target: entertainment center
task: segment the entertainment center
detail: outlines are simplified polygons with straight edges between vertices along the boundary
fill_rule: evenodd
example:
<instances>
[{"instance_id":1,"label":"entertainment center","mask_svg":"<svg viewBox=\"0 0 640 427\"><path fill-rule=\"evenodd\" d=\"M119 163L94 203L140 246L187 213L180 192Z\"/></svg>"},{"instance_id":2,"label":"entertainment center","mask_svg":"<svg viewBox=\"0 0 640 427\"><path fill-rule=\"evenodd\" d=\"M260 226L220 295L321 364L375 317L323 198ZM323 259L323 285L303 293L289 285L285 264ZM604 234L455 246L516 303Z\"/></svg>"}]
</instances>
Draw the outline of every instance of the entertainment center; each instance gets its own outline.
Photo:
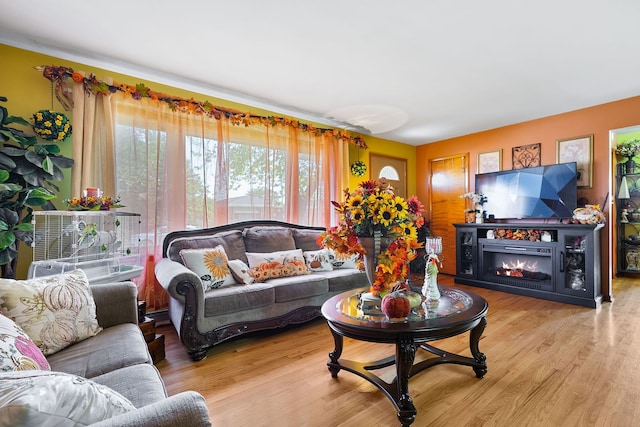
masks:
<instances>
[{"instance_id":1,"label":"entertainment center","mask_svg":"<svg viewBox=\"0 0 640 427\"><path fill-rule=\"evenodd\" d=\"M454 223L456 230L456 283L464 284L594 308L599 307L602 301L600 273L600 231L604 226L599 224L498 223Z\"/></svg>"},{"instance_id":2,"label":"entertainment center","mask_svg":"<svg viewBox=\"0 0 640 427\"><path fill-rule=\"evenodd\" d=\"M475 175L475 191L486 199L486 211L492 219L491 223L467 223L453 224L456 229L456 273L455 282L534 297L595 308L602 303L600 268L600 234L603 224L568 223L577 207L577 179L578 173L575 162Z\"/></svg>"}]
</instances>

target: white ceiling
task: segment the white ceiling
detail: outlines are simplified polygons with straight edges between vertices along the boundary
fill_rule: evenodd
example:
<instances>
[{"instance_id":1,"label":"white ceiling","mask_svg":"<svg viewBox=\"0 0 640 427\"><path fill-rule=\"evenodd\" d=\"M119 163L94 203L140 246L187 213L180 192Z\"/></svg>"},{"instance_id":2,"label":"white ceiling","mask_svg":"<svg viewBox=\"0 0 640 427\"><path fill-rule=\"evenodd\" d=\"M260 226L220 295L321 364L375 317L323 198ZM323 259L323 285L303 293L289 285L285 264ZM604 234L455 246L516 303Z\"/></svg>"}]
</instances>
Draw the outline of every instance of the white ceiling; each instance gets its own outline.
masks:
<instances>
[{"instance_id":1,"label":"white ceiling","mask_svg":"<svg viewBox=\"0 0 640 427\"><path fill-rule=\"evenodd\" d=\"M319 2L292 0L209 1L205 0L112 0L105 2L66 0L0 0L0 43L15 46L239 102L331 126L345 125L383 138L418 145L640 95L640 0L403 0L326 0Z\"/></svg>"}]
</instances>

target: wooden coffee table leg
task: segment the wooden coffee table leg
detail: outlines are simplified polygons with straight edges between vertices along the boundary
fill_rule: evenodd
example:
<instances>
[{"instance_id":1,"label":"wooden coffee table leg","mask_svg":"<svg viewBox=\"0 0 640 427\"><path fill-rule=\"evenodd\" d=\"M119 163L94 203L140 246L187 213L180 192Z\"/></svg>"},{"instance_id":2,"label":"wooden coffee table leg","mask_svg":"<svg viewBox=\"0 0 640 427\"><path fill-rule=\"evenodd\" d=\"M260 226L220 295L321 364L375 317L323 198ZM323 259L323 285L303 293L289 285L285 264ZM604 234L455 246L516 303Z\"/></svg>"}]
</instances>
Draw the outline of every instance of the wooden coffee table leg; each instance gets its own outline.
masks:
<instances>
[{"instance_id":1,"label":"wooden coffee table leg","mask_svg":"<svg viewBox=\"0 0 640 427\"><path fill-rule=\"evenodd\" d=\"M477 378L482 378L487 372L486 357L484 353L480 352L479 347L479 341L484 330L487 324L486 317L482 317L478 325L474 327L471 331L470 336L470 349L475 361L479 363L479 366L474 366L473 369L476 374Z\"/></svg>"},{"instance_id":2,"label":"wooden coffee table leg","mask_svg":"<svg viewBox=\"0 0 640 427\"><path fill-rule=\"evenodd\" d=\"M400 338L400 340L396 345L396 365L397 377L396 377L398 392L397 398L398 410L398 418L403 427L407 427L411 425L415 419L417 411L409 394L408 384L411 371L414 361L417 347L413 340Z\"/></svg>"},{"instance_id":3,"label":"wooden coffee table leg","mask_svg":"<svg viewBox=\"0 0 640 427\"><path fill-rule=\"evenodd\" d=\"M342 353L343 349L343 336L339 334L330 327L334 340L334 350L329 353L330 362L327 365L332 377L337 378L338 373L340 370L338 359L339 359Z\"/></svg>"}]
</instances>

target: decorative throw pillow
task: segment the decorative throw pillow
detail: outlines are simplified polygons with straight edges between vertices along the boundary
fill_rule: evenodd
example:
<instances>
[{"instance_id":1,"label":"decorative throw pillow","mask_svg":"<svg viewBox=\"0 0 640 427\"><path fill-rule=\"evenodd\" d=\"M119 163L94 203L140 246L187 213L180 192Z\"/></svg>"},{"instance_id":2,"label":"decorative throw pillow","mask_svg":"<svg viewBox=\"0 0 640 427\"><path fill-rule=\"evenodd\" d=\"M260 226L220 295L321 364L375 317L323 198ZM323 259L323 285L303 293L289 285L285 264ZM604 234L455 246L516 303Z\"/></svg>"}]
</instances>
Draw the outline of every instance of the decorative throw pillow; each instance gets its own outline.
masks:
<instances>
[{"instance_id":1,"label":"decorative throw pillow","mask_svg":"<svg viewBox=\"0 0 640 427\"><path fill-rule=\"evenodd\" d=\"M332 271L333 267L331 261L329 257L329 251L326 249L320 249L322 250L311 251L307 251L303 252L306 263L307 268L311 271Z\"/></svg>"},{"instance_id":2,"label":"decorative throw pillow","mask_svg":"<svg viewBox=\"0 0 640 427\"><path fill-rule=\"evenodd\" d=\"M0 314L0 371L45 370L51 370L48 362L40 350L20 327L10 319Z\"/></svg>"},{"instance_id":3,"label":"decorative throw pillow","mask_svg":"<svg viewBox=\"0 0 640 427\"><path fill-rule=\"evenodd\" d=\"M126 398L109 388L78 376L60 372L42 371L0 372L0 425L41 426L54 424L61 427L90 425L136 409L134 405Z\"/></svg>"},{"instance_id":4,"label":"decorative throw pillow","mask_svg":"<svg viewBox=\"0 0 640 427\"><path fill-rule=\"evenodd\" d=\"M329 258L332 265L334 269L338 269L357 268L358 259L358 255L340 254L329 248Z\"/></svg>"},{"instance_id":5,"label":"decorative throw pillow","mask_svg":"<svg viewBox=\"0 0 640 427\"><path fill-rule=\"evenodd\" d=\"M102 330L97 321L95 303L85 273L81 270L75 270L69 273L42 277L37 279L25 280L0 279L0 308L5 315L17 323L35 343L45 355L50 355L72 344L94 336Z\"/></svg>"},{"instance_id":6,"label":"decorative throw pillow","mask_svg":"<svg viewBox=\"0 0 640 427\"><path fill-rule=\"evenodd\" d=\"M185 266L186 266L200 277L206 291L217 288L222 286L236 283L228 266L228 261L226 253L222 245L219 245L211 249L184 249L180 251L180 255L183 260Z\"/></svg>"},{"instance_id":7,"label":"decorative throw pillow","mask_svg":"<svg viewBox=\"0 0 640 427\"><path fill-rule=\"evenodd\" d=\"M294 250L282 251L267 253L246 253L250 268L249 272L253 277L256 282L262 282L268 279L291 276L309 274L309 270L306 266L301 248Z\"/></svg>"},{"instance_id":8,"label":"decorative throw pillow","mask_svg":"<svg viewBox=\"0 0 640 427\"><path fill-rule=\"evenodd\" d=\"M228 266L233 276L238 283L246 284L250 284L254 282L253 276L249 273L250 269L242 260L237 259L228 261Z\"/></svg>"}]
</instances>

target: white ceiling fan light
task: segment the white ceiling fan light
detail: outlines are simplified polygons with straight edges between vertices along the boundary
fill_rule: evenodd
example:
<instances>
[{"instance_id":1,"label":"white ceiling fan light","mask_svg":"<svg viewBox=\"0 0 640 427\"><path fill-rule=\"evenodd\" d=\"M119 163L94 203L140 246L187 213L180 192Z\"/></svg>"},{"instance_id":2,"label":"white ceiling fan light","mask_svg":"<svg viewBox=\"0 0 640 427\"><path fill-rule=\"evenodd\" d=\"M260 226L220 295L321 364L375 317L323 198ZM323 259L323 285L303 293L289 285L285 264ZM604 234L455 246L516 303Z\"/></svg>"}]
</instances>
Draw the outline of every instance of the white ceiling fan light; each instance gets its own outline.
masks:
<instances>
[{"instance_id":1,"label":"white ceiling fan light","mask_svg":"<svg viewBox=\"0 0 640 427\"><path fill-rule=\"evenodd\" d=\"M365 104L363 105L354 105L341 107L330 111L324 115L326 117L348 123L360 128L366 129L370 134L374 135L390 131L398 128L407 123L409 117L406 112L396 107L386 105L374 104Z\"/></svg>"}]
</instances>

